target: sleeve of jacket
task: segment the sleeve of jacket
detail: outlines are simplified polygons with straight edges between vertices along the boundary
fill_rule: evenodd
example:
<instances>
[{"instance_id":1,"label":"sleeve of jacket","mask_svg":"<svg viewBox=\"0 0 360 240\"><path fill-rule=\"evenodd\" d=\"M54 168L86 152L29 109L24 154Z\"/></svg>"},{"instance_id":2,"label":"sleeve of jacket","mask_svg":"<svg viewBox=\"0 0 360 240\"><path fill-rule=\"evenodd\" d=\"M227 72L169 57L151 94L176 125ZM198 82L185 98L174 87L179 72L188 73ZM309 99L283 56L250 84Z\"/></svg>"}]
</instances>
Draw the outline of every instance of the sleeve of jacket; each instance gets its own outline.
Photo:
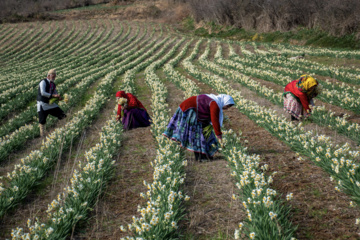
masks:
<instances>
[{"instance_id":1,"label":"sleeve of jacket","mask_svg":"<svg viewBox=\"0 0 360 240\"><path fill-rule=\"evenodd\" d=\"M121 105L118 104L118 107L117 114L120 118L121 116Z\"/></svg>"},{"instance_id":2,"label":"sleeve of jacket","mask_svg":"<svg viewBox=\"0 0 360 240\"><path fill-rule=\"evenodd\" d=\"M51 97L51 94L47 92L46 91L46 85L45 81L47 80L42 80L39 85L40 85L40 92L41 96L49 98Z\"/></svg>"},{"instance_id":3,"label":"sleeve of jacket","mask_svg":"<svg viewBox=\"0 0 360 240\"><path fill-rule=\"evenodd\" d=\"M303 94L299 94L298 97L300 100L303 107L307 112L307 110L311 111L310 107L309 106L309 102L308 98L306 94L302 93Z\"/></svg>"},{"instance_id":4,"label":"sleeve of jacket","mask_svg":"<svg viewBox=\"0 0 360 240\"><path fill-rule=\"evenodd\" d=\"M220 110L216 102L214 101L213 100L210 104L210 112L211 120L216 136L221 139L222 138L222 134L219 120L220 112Z\"/></svg>"}]
</instances>

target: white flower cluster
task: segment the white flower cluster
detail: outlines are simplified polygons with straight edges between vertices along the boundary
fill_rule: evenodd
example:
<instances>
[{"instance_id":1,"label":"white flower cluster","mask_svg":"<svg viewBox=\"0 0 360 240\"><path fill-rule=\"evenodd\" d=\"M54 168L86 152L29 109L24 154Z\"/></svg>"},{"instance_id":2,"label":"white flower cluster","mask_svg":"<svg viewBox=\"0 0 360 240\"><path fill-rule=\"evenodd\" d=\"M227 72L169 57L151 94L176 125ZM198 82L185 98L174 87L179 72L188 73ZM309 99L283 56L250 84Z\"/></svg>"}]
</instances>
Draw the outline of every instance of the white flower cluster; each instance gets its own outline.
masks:
<instances>
[{"instance_id":1,"label":"white flower cluster","mask_svg":"<svg viewBox=\"0 0 360 240\"><path fill-rule=\"evenodd\" d=\"M269 187L273 180L272 176L268 177L261 171L259 167L261 159L259 155L248 155L245 148L240 145L240 137L236 136L231 129L227 131L223 131L223 140L226 147L223 149L223 153L229 163L229 165L232 170L232 174L237 180L236 186L241 192L238 197L233 196L234 199L243 199L242 203L247 213L248 221L244 224L240 222L239 229L235 229L235 239L239 239L240 234L243 228L250 229L258 229L256 233L260 236L268 234L272 236L280 235L276 226L284 222L277 222L278 214L282 215L282 217L287 222L281 226L281 228L288 227L290 232L294 230L286 216L286 212L282 203L276 198L277 192ZM274 232L262 232L263 229L274 229ZM254 232L251 233L247 232L250 238L255 236ZM264 166L263 170L267 168Z\"/></svg>"},{"instance_id":2,"label":"white flower cluster","mask_svg":"<svg viewBox=\"0 0 360 240\"><path fill-rule=\"evenodd\" d=\"M158 145L157 155L152 164L154 168L153 181L151 184L144 181L144 185L149 189L146 194L141 193L140 196L148 199L146 207L138 207L141 217L133 217L133 223L128 225L128 229L137 237L126 237L123 239L146 239L149 237L156 239L166 233L174 232L178 228L177 223L181 215L179 206L183 200L190 199L179 190L180 186L184 183L183 170L186 163L180 153L181 149L177 144L163 136L162 133L166 127L166 123L169 118L168 104L166 102L167 89L154 72L159 67L175 52L171 51L161 59L153 63L145 69L146 78L146 82L149 86L152 92L152 108L153 112L152 121L152 132L156 138ZM121 226L122 231L125 231L125 227ZM176 44L174 48L180 45ZM166 198L161 196L167 196Z\"/></svg>"}]
</instances>

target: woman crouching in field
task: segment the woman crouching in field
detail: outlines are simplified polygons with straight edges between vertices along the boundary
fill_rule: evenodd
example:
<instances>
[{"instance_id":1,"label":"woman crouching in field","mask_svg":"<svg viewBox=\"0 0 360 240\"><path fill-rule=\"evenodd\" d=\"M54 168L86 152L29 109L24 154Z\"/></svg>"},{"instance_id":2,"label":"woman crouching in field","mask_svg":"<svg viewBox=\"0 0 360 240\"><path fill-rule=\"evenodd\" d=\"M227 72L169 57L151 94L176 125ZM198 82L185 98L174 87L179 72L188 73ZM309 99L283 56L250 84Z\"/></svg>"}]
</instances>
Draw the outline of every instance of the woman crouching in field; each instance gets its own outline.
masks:
<instances>
[{"instance_id":1,"label":"woman crouching in field","mask_svg":"<svg viewBox=\"0 0 360 240\"><path fill-rule=\"evenodd\" d=\"M316 79L308 75L303 75L298 79L293 81L286 85L283 96L284 96L284 110L291 114L291 121L297 120L301 120L303 118L307 118L311 113L310 104L314 106L313 98L317 96L320 92L320 86Z\"/></svg>"},{"instance_id":2,"label":"woman crouching in field","mask_svg":"<svg viewBox=\"0 0 360 240\"><path fill-rule=\"evenodd\" d=\"M126 93L123 91L118 91L116 94L116 98L118 103L117 120L121 120L124 127L124 129L128 130L140 127L145 127L150 126L150 117L147 112L145 108L139 100L135 96L130 93ZM122 110L123 112L123 118L122 115Z\"/></svg>"},{"instance_id":3,"label":"woman crouching in field","mask_svg":"<svg viewBox=\"0 0 360 240\"><path fill-rule=\"evenodd\" d=\"M219 148L219 143L222 139L221 127L223 123L223 110L227 109L234 105L234 101L232 97L228 95L221 94L219 95L207 94L203 95L193 96L182 102L176 112L171 119L163 135L179 143L183 147L190 151L194 152L196 160L203 159L208 159L216 153Z\"/></svg>"}]
</instances>

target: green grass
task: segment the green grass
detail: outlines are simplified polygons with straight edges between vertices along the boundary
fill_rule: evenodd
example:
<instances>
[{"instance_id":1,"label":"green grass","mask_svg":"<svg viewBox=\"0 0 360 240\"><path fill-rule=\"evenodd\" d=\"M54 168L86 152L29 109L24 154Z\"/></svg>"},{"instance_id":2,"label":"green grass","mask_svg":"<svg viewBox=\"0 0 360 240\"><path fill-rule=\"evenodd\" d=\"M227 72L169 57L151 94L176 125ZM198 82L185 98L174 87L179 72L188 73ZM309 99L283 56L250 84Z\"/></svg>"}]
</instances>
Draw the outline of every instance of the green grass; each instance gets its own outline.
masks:
<instances>
[{"instance_id":1,"label":"green grass","mask_svg":"<svg viewBox=\"0 0 360 240\"><path fill-rule=\"evenodd\" d=\"M227 39L239 41L242 40L250 41L269 42L293 43L295 42L309 46L333 48L341 50L356 50L360 49L360 41L356 39L355 33L339 37L333 36L317 28L312 29L308 29L304 27L299 27L293 30L284 32L277 31L265 33L258 33L254 30L246 30L230 26L217 25L213 22L205 23L202 27L196 28L194 19L189 17L183 21L179 30L185 32L198 36L212 38L210 37Z\"/></svg>"},{"instance_id":2,"label":"green grass","mask_svg":"<svg viewBox=\"0 0 360 240\"><path fill-rule=\"evenodd\" d=\"M321 196L321 192L317 189L314 189L312 192L312 194L316 197L320 197Z\"/></svg>"},{"instance_id":3,"label":"green grass","mask_svg":"<svg viewBox=\"0 0 360 240\"><path fill-rule=\"evenodd\" d=\"M309 213L309 215L315 218L315 219L322 220L324 216L326 216L328 212L328 210L324 208L325 209L311 210Z\"/></svg>"}]
</instances>

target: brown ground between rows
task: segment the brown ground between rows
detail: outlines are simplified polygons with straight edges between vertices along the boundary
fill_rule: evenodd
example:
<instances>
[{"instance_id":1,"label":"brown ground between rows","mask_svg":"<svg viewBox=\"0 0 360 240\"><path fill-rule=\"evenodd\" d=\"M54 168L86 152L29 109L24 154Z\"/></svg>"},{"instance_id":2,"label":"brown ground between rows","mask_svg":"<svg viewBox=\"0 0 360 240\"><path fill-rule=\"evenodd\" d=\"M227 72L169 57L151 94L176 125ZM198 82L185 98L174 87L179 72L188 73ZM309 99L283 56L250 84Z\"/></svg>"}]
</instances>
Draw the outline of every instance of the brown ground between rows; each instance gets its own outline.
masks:
<instances>
[{"instance_id":1,"label":"brown ground between rows","mask_svg":"<svg viewBox=\"0 0 360 240\"><path fill-rule=\"evenodd\" d=\"M203 162L195 161L193 153L187 151L187 157L191 160L186 170L185 191L190 197L190 201L186 204L187 208L187 215L182 223L184 228L184 239L233 239L234 232L240 222L244 220L246 216L242 208L241 203L232 201L232 194L238 193L234 183L234 179L231 177L227 162L220 153L216 153L213 161ZM192 77L187 75L187 77L196 83L200 89L200 94L217 93L207 85L200 82ZM172 89L171 84L167 84L168 89ZM228 111L224 114L228 115Z\"/></svg>"},{"instance_id":2,"label":"brown ground between rows","mask_svg":"<svg viewBox=\"0 0 360 240\"><path fill-rule=\"evenodd\" d=\"M141 192L146 193L147 188L143 185L143 181L152 182L153 169L149 163L154 160L156 153L156 143L150 131L150 127L130 130L123 133L122 145L119 151L116 159L114 175L98 201L86 224L73 235L74 239L118 239L130 234L119 231L122 224L127 230L127 225L133 222L131 216L138 216L137 205L143 206L146 201L139 196ZM144 80L143 74L136 74L136 97L141 101L151 116L151 94Z\"/></svg>"},{"instance_id":3,"label":"brown ground between rows","mask_svg":"<svg viewBox=\"0 0 360 240\"><path fill-rule=\"evenodd\" d=\"M258 154L265 160L263 162L269 165L269 173L276 171L279 172L274 179L274 184L271 186L282 195L282 199L288 193L292 192L295 196L293 201L289 202L292 208L292 212L293 216L290 220L299 227L296 233L298 239L360 239L360 232L355 224L355 220L360 214L358 209L349 207L350 198L346 195L335 191L335 184L329 180L329 175L320 168L314 165L308 160L302 161L298 161L293 151L284 143L279 140L264 129L258 126L246 116L240 113L234 108L230 108L226 113L229 117L231 122L230 126L235 132L242 131L242 137L248 141L248 149L249 153ZM259 104L273 109L277 107L238 84L231 83L232 87L241 91L245 97L255 101Z\"/></svg>"}]
</instances>

